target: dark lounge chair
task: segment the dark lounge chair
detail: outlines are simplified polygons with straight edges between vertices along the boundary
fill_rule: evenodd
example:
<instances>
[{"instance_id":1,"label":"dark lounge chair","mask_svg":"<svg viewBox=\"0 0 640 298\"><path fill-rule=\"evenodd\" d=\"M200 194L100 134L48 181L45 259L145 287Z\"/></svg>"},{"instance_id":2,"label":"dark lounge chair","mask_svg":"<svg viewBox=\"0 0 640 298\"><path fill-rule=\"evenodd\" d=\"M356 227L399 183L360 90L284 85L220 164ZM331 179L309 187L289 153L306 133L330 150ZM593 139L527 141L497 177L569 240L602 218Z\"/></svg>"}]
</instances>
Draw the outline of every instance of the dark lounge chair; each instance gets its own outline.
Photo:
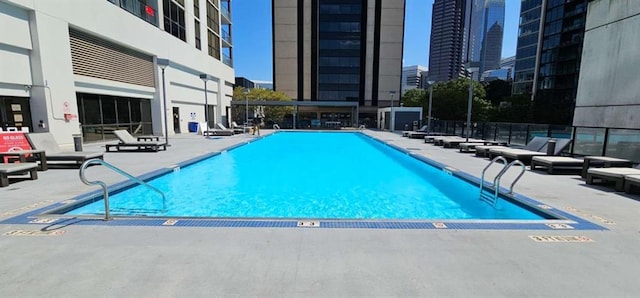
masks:
<instances>
[{"instance_id":1,"label":"dark lounge chair","mask_svg":"<svg viewBox=\"0 0 640 298\"><path fill-rule=\"evenodd\" d=\"M51 161L71 161L77 164L80 164L89 159L98 158L103 160L104 152L95 152L85 151L79 152L62 150L57 143L51 133L30 133L26 135L32 147L37 150L44 150L46 155L46 161L49 166Z\"/></svg>"},{"instance_id":2,"label":"dark lounge chair","mask_svg":"<svg viewBox=\"0 0 640 298\"><path fill-rule=\"evenodd\" d=\"M9 180L8 175L21 175L29 173L31 181L38 178L37 171L38 165L35 163L0 163L0 187L5 187L9 185Z\"/></svg>"}]
</instances>

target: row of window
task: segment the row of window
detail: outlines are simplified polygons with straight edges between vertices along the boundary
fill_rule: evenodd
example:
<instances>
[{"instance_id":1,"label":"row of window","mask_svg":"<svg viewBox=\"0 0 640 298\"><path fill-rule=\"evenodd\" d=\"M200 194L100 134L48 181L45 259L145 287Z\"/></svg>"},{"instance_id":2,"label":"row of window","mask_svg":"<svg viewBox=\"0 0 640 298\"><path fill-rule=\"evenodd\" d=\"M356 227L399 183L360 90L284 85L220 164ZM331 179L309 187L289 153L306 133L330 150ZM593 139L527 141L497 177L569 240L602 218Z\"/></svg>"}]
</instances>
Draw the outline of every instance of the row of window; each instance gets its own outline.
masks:
<instances>
[{"instance_id":1,"label":"row of window","mask_svg":"<svg viewBox=\"0 0 640 298\"><path fill-rule=\"evenodd\" d=\"M319 66L324 67L322 66L335 67L359 67L360 65L360 57L319 57Z\"/></svg>"},{"instance_id":2,"label":"row of window","mask_svg":"<svg viewBox=\"0 0 640 298\"><path fill-rule=\"evenodd\" d=\"M332 49L355 50L359 50L360 48L360 41L359 39L349 40L337 40L323 39L319 41L319 48L322 49Z\"/></svg>"},{"instance_id":3,"label":"row of window","mask_svg":"<svg viewBox=\"0 0 640 298\"><path fill-rule=\"evenodd\" d=\"M319 77L319 83L324 84L324 83L329 84L358 84L360 81L360 75L358 74L320 74Z\"/></svg>"},{"instance_id":4,"label":"row of window","mask_svg":"<svg viewBox=\"0 0 640 298\"><path fill-rule=\"evenodd\" d=\"M186 42L185 18L184 6L180 6L176 0L163 0L164 20L164 27L165 31L178 38Z\"/></svg>"},{"instance_id":5,"label":"row of window","mask_svg":"<svg viewBox=\"0 0 640 298\"><path fill-rule=\"evenodd\" d=\"M321 101L358 101L359 97L359 91L319 91L319 98L317 98Z\"/></svg>"},{"instance_id":6,"label":"row of window","mask_svg":"<svg viewBox=\"0 0 640 298\"><path fill-rule=\"evenodd\" d=\"M360 32L360 22L320 22L319 27L320 32Z\"/></svg>"},{"instance_id":7,"label":"row of window","mask_svg":"<svg viewBox=\"0 0 640 298\"><path fill-rule=\"evenodd\" d=\"M321 4L320 6L319 4L319 9L320 13L337 14L360 14L362 6L361 5L353 4L349 5L341 4Z\"/></svg>"}]
</instances>

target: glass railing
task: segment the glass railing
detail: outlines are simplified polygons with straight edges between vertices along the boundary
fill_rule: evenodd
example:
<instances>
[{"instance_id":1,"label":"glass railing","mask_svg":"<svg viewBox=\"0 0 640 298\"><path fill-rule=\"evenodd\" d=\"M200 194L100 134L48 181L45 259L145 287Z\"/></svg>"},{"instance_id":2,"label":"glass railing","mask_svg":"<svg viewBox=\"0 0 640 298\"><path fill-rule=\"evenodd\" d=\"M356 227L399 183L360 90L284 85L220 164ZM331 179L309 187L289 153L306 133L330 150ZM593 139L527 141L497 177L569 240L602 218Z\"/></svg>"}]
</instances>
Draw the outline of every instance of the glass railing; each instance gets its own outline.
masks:
<instances>
[{"instance_id":1,"label":"glass railing","mask_svg":"<svg viewBox=\"0 0 640 298\"><path fill-rule=\"evenodd\" d=\"M221 31L221 35L222 39L230 44L232 44L231 36L228 31L223 28Z\"/></svg>"},{"instance_id":2,"label":"glass railing","mask_svg":"<svg viewBox=\"0 0 640 298\"><path fill-rule=\"evenodd\" d=\"M228 8L223 6L220 11L222 12L220 13L230 21L231 19L231 17L230 12Z\"/></svg>"},{"instance_id":3,"label":"glass railing","mask_svg":"<svg viewBox=\"0 0 640 298\"><path fill-rule=\"evenodd\" d=\"M228 55L223 53L222 56L223 60L222 60L224 64L229 65L227 66L233 67L233 63L232 58Z\"/></svg>"}]
</instances>

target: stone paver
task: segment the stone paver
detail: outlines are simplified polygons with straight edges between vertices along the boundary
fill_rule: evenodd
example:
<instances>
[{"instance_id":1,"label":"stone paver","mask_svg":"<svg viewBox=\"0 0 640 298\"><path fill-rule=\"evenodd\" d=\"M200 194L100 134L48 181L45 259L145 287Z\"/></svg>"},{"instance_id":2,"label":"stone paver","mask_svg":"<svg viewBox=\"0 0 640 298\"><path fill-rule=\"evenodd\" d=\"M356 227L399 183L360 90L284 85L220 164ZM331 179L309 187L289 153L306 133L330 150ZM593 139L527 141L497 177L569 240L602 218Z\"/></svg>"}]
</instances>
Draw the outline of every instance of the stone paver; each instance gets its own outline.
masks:
<instances>
[{"instance_id":1,"label":"stone paver","mask_svg":"<svg viewBox=\"0 0 640 298\"><path fill-rule=\"evenodd\" d=\"M544 172L527 172L515 188L518 192L602 225L610 230L603 231L455 230L396 230L273 228L205 228L83 225L57 224L48 228L66 231L58 236L0 236L0 297L42 296L57 297L167 297L264 296L289 297L314 296L528 297L633 297L640 291L637 274L640 267L640 202L636 196L613 192L611 188L587 186L577 175L548 175ZM39 180L17 182L0 189L0 220L25 212L32 206L59 202L95 189L80 183L77 169L52 169L39 174ZM106 153L106 161L137 175L250 140L251 136L241 135L209 140L193 135L178 135L170 139L172 146L163 153ZM406 148L419 148L415 152L477 176L487 164L486 160L399 136L390 132L365 131L372 136ZM541 243L532 241L528 236L540 234L562 236L587 236L595 241L572 243ZM87 176L101 178L110 183L122 181L121 177L100 167L90 167ZM42 225L6 225L0 225L0 234L15 230L38 230ZM104 144L85 145L85 150L100 150ZM616 224L604 224L601 220L608 220Z\"/></svg>"}]
</instances>

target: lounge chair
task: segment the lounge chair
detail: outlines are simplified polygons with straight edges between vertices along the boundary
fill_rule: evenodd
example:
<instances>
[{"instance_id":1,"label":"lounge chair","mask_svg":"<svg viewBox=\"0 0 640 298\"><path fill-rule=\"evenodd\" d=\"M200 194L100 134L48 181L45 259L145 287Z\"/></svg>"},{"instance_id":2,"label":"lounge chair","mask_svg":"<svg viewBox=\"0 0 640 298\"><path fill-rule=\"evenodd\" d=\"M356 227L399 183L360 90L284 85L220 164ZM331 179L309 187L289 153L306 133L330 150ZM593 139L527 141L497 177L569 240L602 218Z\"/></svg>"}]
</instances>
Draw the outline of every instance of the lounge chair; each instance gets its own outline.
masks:
<instances>
[{"instance_id":1,"label":"lounge chair","mask_svg":"<svg viewBox=\"0 0 640 298\"><path fill-rule=\"evenodd\" d=\"M544 137L533 137L529 143L521 149L535 151L539 151L548 142L548 138ZM513 149L513 147L502 146L494 145L488 145L486 146L476 146L475 149L476 150L475 155L480 157L490 157L490 151L496 149L506 149L508 148Z\"/></svg>"},{"instance_id":2,"label":"lounge chair","mask_svg":"<svg viewBox=\"0 0 640 298\"><path fill-rule=\"evenodd\" d=\"M472 144L478 144L482 145L485 143L484 140L478 139L468 139L468 143L466 138L452 138L448 139L444 139L442 142L444 148L457 148L463 143Z\"/></svg>"},{"instance_id":3,"label":"lounge chair","mask_svg":"<svg viewBox=\"0 0 640 298\"><path fill-rule=\"evenodd\" d=\"M409 133L418 132L428 132L428 125L423 125L422 127L414 131L411 130L403 131L402 134L403 137L408 137L409 135Z\"/></svg>"},{"instance_id":4,"label":"lounge chair","mask_svg":"<svg viewBox=\"0 0 640 298\"><path fill-rule=\"evenodd\" d=\"M546 168L549 174L553 174L555 169L575 170L580 172L583 166L584 160L570 157L560 156L533 156L531 160L531 164L530 169L535 170L540 167Z\"/></svg>"},{"instance_id":5,"label":"lounge chair","mask_svg":"<svg viewBox=\"0 0 640 298\"><path fill-rule=\"evenodd\" d=\"M626 175L624 178L624 190L627 194L632 192L632 187L640 188L640 174L636 174L632 175Z\"/></svg>"},{"instance_id":6,"label":"lounge chair","mask_svg":"<svg viewBox=\"0 0 640 298\"><path fill-rule=\"evenodd\" d=\"M240 126L234 121L232 122L231 123L231 127L237 135L237 133L246 133L250 131L251 127L244 125L246 126Z\"/></svg>"},{"instance_id":7,"label":"lounge chair","mask_svg":"<svg viewBox=\"0 0 640 298\"><path fill-rule=\"evenodd\" d=\"M602 182L611 181L615 183L615 191L624 191L625 177L629 175L640 175L640 164L634 168L620 168L616 167L608 168L590 168L587 173L586 180L586 184L594 184L594 180L597 179L601 180Z\"/></svg>"},{"instance_id":8,"label":"lounge chair","mask_svg":"<svg viewBox=\"0 0 640 298\"><path fill-rule=\"evenodd\" d=\"M51 165L50 161L72 161L78 164L80 164L87 160L96 158L103 159L104 155L104 152L97 152L83 151L79 152L71 151L63 151L59 146L51 133L30 133L26 135L32 147L37 150L45 150L46 159L47 165Z\"/></svg>"},{"instance_id":9,"label":"lounge chair","mask_svg":"<svg viewBox=\"0 0 640 298\"><path fill-rule=\"evenodd\" d=\"M220 130L223 131L228 131L234 134L236 133L234 129L230 129L223 125L222 123L218 122L215 124L215 128Z\"/></svg>"},{"instance_id":10,"label":"lounge chair","mask_svg":"<svg viewBox=\"0 0 640 298\"><path fill-rule=\"evenodd\" d=\"M37 171L38 165L35 163L0 163L0 187L5 187L9 185L9 180L8 175L21 175L29 173L31 180L35 180L38 178Z\"/></svg>"},{"instance_id":11,"label":"lounge chair","mask_svg":"<svg viewBox=\"0 0 640 298\"><path fill-rule=\"evenodd\" d=\"M548 143L541 148L537 151L520 149L494 149L490 150L490 158L492 158L499 155L504 157L508 160L519 160L526 164L530 164L533 156L544 156L548 155ZM571 142L571 139L556 139L556 145L552 153L555 157L558 155L568 147Z\"/></svg>"},{"instance_id":12,"label":"lounge chair","mask_svg":"<svg viewBox=\"0 0 640 298\"><path fill-rule=\"evenodd\" d=\"M116 130L113 132L119 140L119 143L115 144L106 144L106 151L109 153L111 148L115 148L117 152L118 151L148 151L157 152L160 150L166 150L166 143L162 142L148 141L143 141L132 136L128 131L124 130ZM143 137L142 139L147 139L147 137Z\"/></svg>"},{"instance_id":13,"label":"lounge chair","mask_svg":"<svg viewBox=\"0 0 640 298\"><path fill-rule=\"evenodd\" d=\"M202 122L198 124L198 128L197 133L204 136L230 136L234 134L235 133L231 130L224 130L213 128L208 128L208 126L206 122Z\"/></svg>"}]
</instances>

